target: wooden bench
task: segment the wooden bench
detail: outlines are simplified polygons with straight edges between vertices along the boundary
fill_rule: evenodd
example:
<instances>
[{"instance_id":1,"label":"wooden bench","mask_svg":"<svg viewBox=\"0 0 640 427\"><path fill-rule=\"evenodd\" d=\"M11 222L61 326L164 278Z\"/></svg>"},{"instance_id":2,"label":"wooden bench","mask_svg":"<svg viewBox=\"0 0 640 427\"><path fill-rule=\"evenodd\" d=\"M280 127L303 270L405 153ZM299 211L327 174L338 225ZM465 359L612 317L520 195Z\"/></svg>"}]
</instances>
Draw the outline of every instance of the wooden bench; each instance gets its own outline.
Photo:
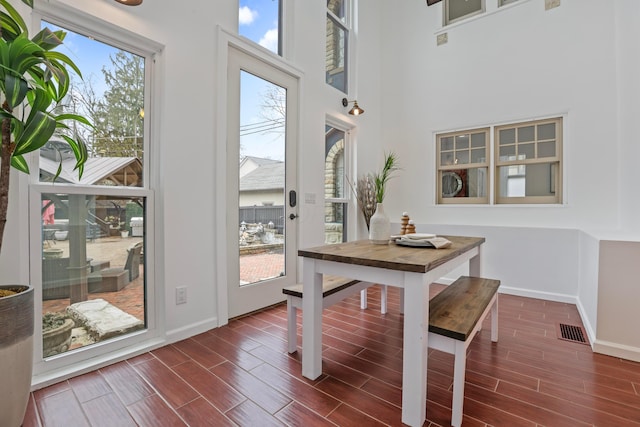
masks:
<instances>
[{"instance_id":1,"label":"wooden bench","mask_svg":"<svg viewBox=\"0 0 640 427\"><path fill-rule=\"evenodd\" d=\"M373 283L354 280L336 276L323 275L323 309L330 306L359 291L361 292L361 309L366 308L367 300L366 289L374 284ZM293 354L297 349L297 309L302 309L303 288L303 284L297 284L283 289L283 293L287 296L287 304L288 352ZM382 286L381 301L381 313L386 315L386 286Z\"/></svg>"},{"instance_id":2,"label":"wooden bench","mask_svg":"<svg viewBox=\"0 0 640 427\"><path fill-rule=\"evenodd\" d=\"M498 305L497 292L501 281L476 277L462 276L430 300L429 305L429 323L428 346L434 349L454 354L454 366L452 412L451 426L457 427L461 426L463 413L466 352L468 347L475 335L479 331L486 316L491 312L491 342L498 342Z\"/></svg>"}]
</instances>

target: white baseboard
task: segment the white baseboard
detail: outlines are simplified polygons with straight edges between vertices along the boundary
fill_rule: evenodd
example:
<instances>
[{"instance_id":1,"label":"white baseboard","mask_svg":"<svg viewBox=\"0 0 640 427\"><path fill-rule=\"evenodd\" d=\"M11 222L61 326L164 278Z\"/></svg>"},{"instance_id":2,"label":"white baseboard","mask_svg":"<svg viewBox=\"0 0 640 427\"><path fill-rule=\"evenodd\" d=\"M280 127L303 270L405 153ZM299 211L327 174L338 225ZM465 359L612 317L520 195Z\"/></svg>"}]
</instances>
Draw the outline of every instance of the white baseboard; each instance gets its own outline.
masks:
<instances>
[{"instance_id":1,"label":"white baseboard","mask_svg":"<svg viewBox=\"0 0 640 427\"><path fill-rule=\"evenodd\" d=\"M636 362L640 362L640 348L610 342L601 340L595 340L592 347L594 352L603 354Z\"/></svg>"},{"instance_id":2,"label":"white baseboard","mask_svg":"<svg viewBox=\"0 0 640 427\"><path fill-rule=\"evenodd\" d=\"M507 286L501 285L499 289L499 293L518 296L533 298L551 301L558 302L573 304L577 304L577 299L575 296L563 294L547 292L538 291L534 291L526 289L509 287Z\"/></svg>"},{"instance_id":3,"label":"white baseboard","mask_svg":"<svg viewBox=\"0 0 640 427\"><path fill-rule=\"evenodd\" d=\"M218 327L218 317L213 317L208 319L207 319L200 322L188 325L188 326L167 331L166 336L166 344L168 344L180 341Z\"/></svg>"},{"instance_id":4,"label":"white baseboard","mask_svg":"<svg viewBox=\"0 0 640 427\"><path fill-rule=\"evenodd\" d=\"M595 330L592 325L589 321L589 317L586 312L579 298L576 305L584 327L586 333L593 351L594 349L594 343L596 340Z\"/></svg>"}]
</instances>

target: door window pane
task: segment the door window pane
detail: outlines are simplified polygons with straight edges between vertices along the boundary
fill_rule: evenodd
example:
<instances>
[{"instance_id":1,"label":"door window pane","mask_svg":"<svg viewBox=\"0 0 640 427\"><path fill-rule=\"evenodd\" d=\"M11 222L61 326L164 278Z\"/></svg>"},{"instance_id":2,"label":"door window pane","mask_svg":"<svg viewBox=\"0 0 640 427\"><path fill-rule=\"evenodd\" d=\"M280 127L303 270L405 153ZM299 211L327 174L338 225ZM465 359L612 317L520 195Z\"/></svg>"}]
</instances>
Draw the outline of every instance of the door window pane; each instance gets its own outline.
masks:
<instances>
[{"instance_id":1,"label":"door window pane","mask_svg":"<svg viewBox=\"0 0 640 427\"><path fill-rule=\"evenodd\" d=\"M282 0L241 0L239 6L239 13L238 17L239 29L239 34L277 54L282 55L282 47L281 42L282 38L281 15Z\"/></svg>"},{"instance_id":2,"label":"door window pane","mask_svg":"<svg viewBox=\"0 0 640 427\"><path fill-rule=\"evenodd\" d=\"M245 71L241 71L240 84L240 152L239 183L239 262L241 286L274 278L285 274L285 249L284 245L286 229L285 214L285 153L286 89Z\"/></svg>"}]
</instances>

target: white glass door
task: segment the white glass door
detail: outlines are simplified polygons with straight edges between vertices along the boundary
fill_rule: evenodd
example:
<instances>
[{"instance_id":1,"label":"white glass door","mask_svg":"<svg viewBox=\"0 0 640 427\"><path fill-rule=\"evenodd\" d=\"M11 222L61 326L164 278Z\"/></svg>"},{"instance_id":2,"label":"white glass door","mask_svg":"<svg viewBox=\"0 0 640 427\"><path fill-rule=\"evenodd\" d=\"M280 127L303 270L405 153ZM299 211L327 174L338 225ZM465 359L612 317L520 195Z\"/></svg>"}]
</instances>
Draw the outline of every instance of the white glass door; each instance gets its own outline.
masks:
<instances>
[{"instance_id":1,"label":"white glass door","mask_svg":"<svg viewBox=\"0 0 640 427\"><path fill-rule=\"evenodd\" d=\"M229 318L241 315L283 300L282 288L296 281L296 230L297 216L296 171L297 79L290 75L254 57L232 48L229 56L228 105L228 196L227 237L228 258Z\"/></svg>"}]
</instances>

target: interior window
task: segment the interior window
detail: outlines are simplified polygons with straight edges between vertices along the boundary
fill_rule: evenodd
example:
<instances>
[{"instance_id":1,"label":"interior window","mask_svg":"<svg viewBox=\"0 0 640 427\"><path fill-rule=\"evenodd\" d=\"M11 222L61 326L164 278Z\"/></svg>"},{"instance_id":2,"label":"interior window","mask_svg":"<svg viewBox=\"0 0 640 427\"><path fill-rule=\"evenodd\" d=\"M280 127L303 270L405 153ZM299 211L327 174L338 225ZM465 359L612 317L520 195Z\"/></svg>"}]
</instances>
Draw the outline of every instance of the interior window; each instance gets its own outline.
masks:
<instances>
[{"instance_id":1,"label":"interior window","mask_svg":"<svg viewBox=\"0 0 640 427\"><path fill-rule=\"evenodd\" d=\"M485 0L445 0L443 9L444 13L444 25L446 25L459 21L484 12L485 8Z\"/></svg>"},{"instance_id":2,"label":"interior window","mask_svg":"<svg viewBox=\"0 0 640 427\"><path fill-rule=\"evenodd\" d=\"M488 203L488 189L489 129L468 130L438 135L437 140L438 162L438 203L443 204L478 203Z\"/></svg>"}]
</instances>

